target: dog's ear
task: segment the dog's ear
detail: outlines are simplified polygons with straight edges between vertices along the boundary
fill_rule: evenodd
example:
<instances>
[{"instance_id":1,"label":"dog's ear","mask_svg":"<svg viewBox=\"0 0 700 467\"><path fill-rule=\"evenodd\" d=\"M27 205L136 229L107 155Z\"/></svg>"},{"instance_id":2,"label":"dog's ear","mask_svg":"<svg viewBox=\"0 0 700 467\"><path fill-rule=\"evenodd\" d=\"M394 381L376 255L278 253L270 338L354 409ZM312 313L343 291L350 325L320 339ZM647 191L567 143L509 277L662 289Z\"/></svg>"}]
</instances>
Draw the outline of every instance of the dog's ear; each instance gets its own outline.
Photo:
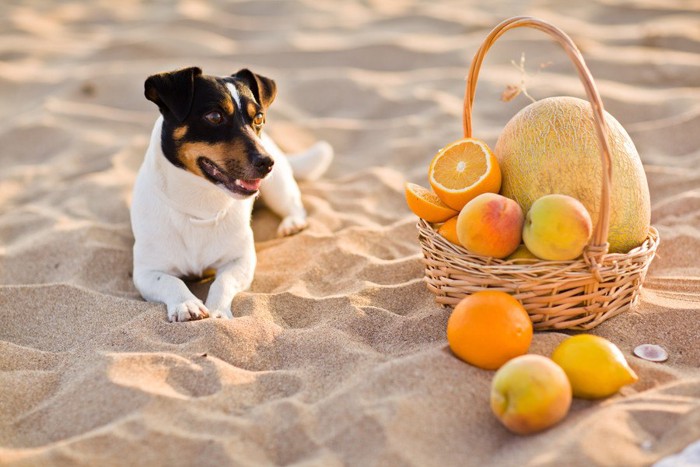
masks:
<instances>
[{"instance_id":1,"label":"dog's ear","mask_svg":"<svg viewBox=\"0 0 700 467\"><path fill-rule=\"evenodd\" d=\"M162 114L170 113L180 122L184 121L191 109L193 100L195 78L203 73L199 67L191 67L171 72L163 73L150 76L145 82L144 89L145 98L157 104Z\"/></svg>"},{"instance_id":2,"label":"dog's ear","mask_svg":"<svg viewBox=\"0 0 700 467\"><path fill-rule=\"evenodd\" d=\"M231 76L239 80L249 87L258 103L265 108L268 108L275 98L277 91L276 83L271 79L265 77L254 73L247 69L242 69Z\"/></svg>"}]
</instances>

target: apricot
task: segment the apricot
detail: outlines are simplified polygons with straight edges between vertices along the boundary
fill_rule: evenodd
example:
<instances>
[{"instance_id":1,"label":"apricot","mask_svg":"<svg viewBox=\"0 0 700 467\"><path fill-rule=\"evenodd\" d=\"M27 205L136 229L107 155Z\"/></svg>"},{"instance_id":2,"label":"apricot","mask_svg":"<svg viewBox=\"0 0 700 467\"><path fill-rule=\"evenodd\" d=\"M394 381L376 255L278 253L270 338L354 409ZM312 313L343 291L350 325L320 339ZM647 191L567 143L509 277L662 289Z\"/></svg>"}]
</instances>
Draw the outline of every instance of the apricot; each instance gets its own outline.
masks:
<instances>
[{"instance_id":1,"label":"apricot","mask_svg":"<svg viewBox=\"0 0 700 467\"><path fill-rule=\"evenodd\" d=\"M550 194L537 199L532 205L526 216L522 236L525 244L529 251L539 258L546 260L556 260L561 261L572 260L580 256L588 242L592 233L592 220L585 206L579 201L571 196L559 194Z\"/></svg>"},{"instance_id":2,"label":"apricot","mask_svg":"<svg viewBox=\"0 0 700 467\"><path fill-rule=\"evenodd\" d=\"M517 202L495 193L484 193L470 200L461 210L457 220L457 233L460 243L469 251L478 255L499 258L505 258L516 250L520 244L524 219L523 212Z\"/></svg>"},{"instance_id":3,"label":"apricot","mask_svg":"<svg viewBox=\"0 0 700 467\"><path fill-rule=\"evenodd\" d=\"M540 355L528 354L514 358L501 367L494 376L491 387L490 402L492 411L503 425L514 433L524 435L539 432L558 423L567 415L572 401L572 388L564 370L549 358Z\"/></svg>"}]
</instances>

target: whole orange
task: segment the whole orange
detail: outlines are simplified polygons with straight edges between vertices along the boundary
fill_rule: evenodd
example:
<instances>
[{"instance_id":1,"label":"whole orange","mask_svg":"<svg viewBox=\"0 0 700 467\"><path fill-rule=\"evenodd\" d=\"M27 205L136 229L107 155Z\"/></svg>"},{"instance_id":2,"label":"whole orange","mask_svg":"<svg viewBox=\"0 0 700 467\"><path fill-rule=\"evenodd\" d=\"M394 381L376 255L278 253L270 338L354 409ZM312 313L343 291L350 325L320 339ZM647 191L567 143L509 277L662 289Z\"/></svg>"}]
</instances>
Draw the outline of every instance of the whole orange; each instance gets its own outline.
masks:
<instances>
[{"instance_id":1,"label":"whole orange","mask_svg":"<svg viewBox=\"0 0 700 467\"><path fill-rule=\"evenodd\" d=\"M520 302L505 292L485 290L467 296L457 304L448 320L447 329L447 337L450 348L455 355L466 362L483 369L494 370L499 368L510 359L525 354L528 350L533 336L533 326L528 314Z\"/></svg>"}]
</instances>

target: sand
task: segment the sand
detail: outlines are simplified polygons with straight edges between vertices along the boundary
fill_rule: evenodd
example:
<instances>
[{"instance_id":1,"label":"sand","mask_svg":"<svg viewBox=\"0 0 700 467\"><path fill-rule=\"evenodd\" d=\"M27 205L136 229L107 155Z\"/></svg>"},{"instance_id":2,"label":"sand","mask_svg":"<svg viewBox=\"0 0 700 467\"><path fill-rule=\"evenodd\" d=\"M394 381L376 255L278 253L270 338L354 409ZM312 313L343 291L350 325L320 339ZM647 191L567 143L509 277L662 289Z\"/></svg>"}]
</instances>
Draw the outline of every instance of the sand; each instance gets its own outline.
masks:
<instances>
[{"instance_id":1,"label":"sand","mask_svg":"<svg viewBox=\"0 0 700 467\"><path fill-rule=\"evenodd\" d=\"M643 466L683 451L700 438L700 8L694 1L584 2L575 7L562 2L368 1L184 1L177 2L12 0L0 5L0 465L314 465ZM561 27L580 45L610 111L628 130L639 149L650 184L654 223L663 238L636 309L604 322L592 332L618 344L641 379L601 402L576 400L565 422L541 434L523 438L508 433L489 412L488 395L492 374L457 361L446 345L445 326L449 311L436 305L425 285L415 222L402 197L405 180L426 184L426 166L437 149L461 136L461 104L466 69L481 40L499 20L519 14L537 15ZM246 67L277 80L280 93L268 116L268 129L282 146L293 151L321 138L333 143L338 157L323 180L301 184L311 227L292 238L274 239L278 219L262 205L253 218L259 261L253 286L234 300L235 319L168 324L164 306L143 301L131 282L132 236L128 213L130 192L158 111L141 93L147 75L193 64L219 76ZM506 104L498 99L502 91L523 76L510 62L525 53L528 92L536 98L583 93L566 56L541 33L519 30L503 37L484 65L475 106L476 133L492 145L507 120L529 102L522 96ZM633 347L654 342L667 348L671 358L661 365L632 357ZM568 333L536 333L530 352L547 355Z\"/></svg>"}]
</instances>

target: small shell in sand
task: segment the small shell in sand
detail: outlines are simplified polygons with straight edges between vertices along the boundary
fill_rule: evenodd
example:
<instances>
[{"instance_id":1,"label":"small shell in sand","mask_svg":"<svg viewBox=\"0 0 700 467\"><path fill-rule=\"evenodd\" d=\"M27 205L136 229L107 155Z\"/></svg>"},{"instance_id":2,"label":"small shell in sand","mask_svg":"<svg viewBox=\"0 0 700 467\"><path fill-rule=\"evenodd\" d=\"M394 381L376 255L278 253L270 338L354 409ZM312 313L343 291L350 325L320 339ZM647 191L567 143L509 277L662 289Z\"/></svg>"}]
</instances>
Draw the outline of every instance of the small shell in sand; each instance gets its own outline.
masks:
<instances>
[{"instance_id":1,"label":"small shell in sand","mask_svg":"<svg viewBox=\"0 0 700 467\"><path fill-rule=\"evenodd\" d=\"M634 355L642 359L654 362L663 362L668 360L668 354L666 350L662 347L658 345L652 344L643 344L636 347L633 351Z\"/></svg>"}]
</instances>

